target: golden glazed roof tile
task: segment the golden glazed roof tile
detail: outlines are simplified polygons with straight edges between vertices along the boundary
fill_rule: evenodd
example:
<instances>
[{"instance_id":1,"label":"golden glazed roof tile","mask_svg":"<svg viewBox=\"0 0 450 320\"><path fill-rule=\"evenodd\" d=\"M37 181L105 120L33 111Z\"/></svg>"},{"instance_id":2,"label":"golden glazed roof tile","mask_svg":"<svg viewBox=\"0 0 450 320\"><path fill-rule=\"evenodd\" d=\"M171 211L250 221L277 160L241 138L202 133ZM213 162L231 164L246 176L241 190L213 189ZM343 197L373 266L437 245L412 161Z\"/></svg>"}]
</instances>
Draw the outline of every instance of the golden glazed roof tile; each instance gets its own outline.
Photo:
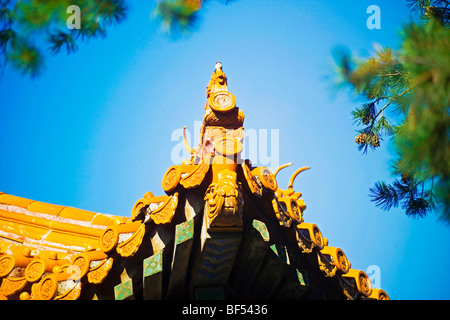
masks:
<instances>
[{"instance_id":1,"label":"golden glazed roof tile","mask_svg":"<svg viewBox=\"0 0 450 320\"><path fill-rule=\"evenodd\" d=\"M79 299L83 286L88 286L87 292L96 298L114 294L114 298L119 299L126 293L131 297L140 284L133 283L133 277L122 278L118 284L120 272L141 273L139 282L143 285L142 297L162 297L163 285L168 285L168 290L184 283L197 286L217 286L214 279L225 279L220 285L224 285L228 276L237 270L249 268L247 264L235 266L235 258L244 250L259 262L242 274L243 278L261 271L261 275L251 280L248 292L256 297L261 293L252 290L260 285L268 292L282 292L276 287L281 279L288 280L284 272L296 270L295 281L286 285L306 294L308 288L297 289L299 285L306 287L301 269L305 266L312 276L322 278L319 283L327 283L331 296L352 299L390 299L384 290L372 288L371 280L364 271L352 269L350 262L342 249L330 246L317 225L304 221L305 204L300 193L293 190L293 183L298 174L310 167L303 167L294 172L285 191L276 180L277 172L291 164L283 165L272 173L267 167L252 167L250 160L240 161L244 133L242 112L236 105L236 99L228 90L226 77L221 66L218 62L207 88L208 100L198 146L192 149L185 143L192 156L180 165L171 166L163 177L162 185L166 195L156 197L149 191L133 205L130 218L110 215L27 199L0 192L0 299L43 300ZM111 269L113 274L106 282L110 292L95 291L91 286L101 286ZM194 232L199 240L196 250L200 250L202 254L190 254L194 240ZM254 247L240 238L244 234L259 243ZM192 262L191 281L185 281ZM167 265L171 268L168 273L162 271ZM201 229L193 222L201 220ZM246 261L244 252L238 261ZM185 287L187 292L198 289ZM142 243L145 247L136 255ZM262 240L257 236L262 231ZM256 226L250 221L258 221ZM116 295L116 287L121 295Z\"/></svg>"},{"instance_id":2,"label":"golden glazed roof tile","mask_svg":"<svg viewBox=\"0 0 450 320\"><path fill-rule=\"evenodd\" d=\"M28 205L27 210L31 212L48 214L53 215L59 215L61 211L65 208L64 206L56 205L51 204L38 201L33 201Z\"/></svg>"},{"instance_id":3,"label":"golden glazed roof tile","mask_svg":"<svg viewBox=\"0 0 450 320\"><path fill-rule=\"evenodd\" d=\"M11 243L17 243L26 244L32 247L46 248L44 247L52 248L59 251L64 250L72 252L76 252L90 250L99 248L99 238L102 234L105 228L116 223L126 223L130 218L112 216L84 210L41 202L2 193L0 197L0 241Z\"/></svg>"},{"instance_id":4,"label":"golden glazed roof tile","mask_svg":"<svg viewBox=\"0 0 450 320\"><path fill-rule=\"evenodd\" d=\"M0 197L0 299L7 299L11 298L24 300L33 299L77 299L81 291L81 284L72 287L74 277L87 277L89 283L101 283L112 267L113 259L100 249L100 240L109 226L118 230L118 244L124 252L135 252L140 245L139 241L134 240L130 247L126 239L134 239L133 235L142 226L142 222L132 222L129 218L103 214L95 212L41 202L6 194L1 192ZM142 242L142 234L137 238ZM27 286L28 282L33 286Z\"/></svg>"},{"instance_id":5,"label":"golden glazed roof tile","mask_svg":"<svg viewBox=\"0 0 450 320\"><path fill-rule=\"evenodd\" d=\"M7 193L3 193L1 194L0 195L0 204L3 204L16 206L24 208L27 208L29 204L33 202L34 201L29 199L18 197L13 195L5 194Z\"/></svg>"}]
</instances>

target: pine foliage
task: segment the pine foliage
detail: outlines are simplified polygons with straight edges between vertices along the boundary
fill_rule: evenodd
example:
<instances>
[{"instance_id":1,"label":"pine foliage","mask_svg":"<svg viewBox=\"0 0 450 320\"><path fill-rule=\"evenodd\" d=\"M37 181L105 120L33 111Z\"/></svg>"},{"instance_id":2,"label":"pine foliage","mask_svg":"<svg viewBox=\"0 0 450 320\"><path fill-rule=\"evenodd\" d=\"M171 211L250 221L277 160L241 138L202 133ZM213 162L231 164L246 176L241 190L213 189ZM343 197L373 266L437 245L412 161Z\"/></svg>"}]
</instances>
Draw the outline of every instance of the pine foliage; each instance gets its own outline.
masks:
<instances>
[{"instance_id":1,"label":"pine foliage","mask_svg":"<svg viewBox=\"0 0 450 320\"><path fill-rule=\"evenodd\" d=\"M164 27L167 32L172 33L178 34L180 32L186 32L190 28L192 28L198 19L198 13L202 6L202 0L182 0L166 1L168 0L159 2L157 6L155 11L155 15L160 16Z\"/></svg>"},{"instance_id":2,"label":"pine foliage","mask_svg":"<svg viewBox=\"0 0 450 320\"><path fill-rule=\"evenodd\" d=\"M340 78L351 88L355 95L363 97L369 101L352 110L353 121L358 127L355 141L360 151L366 153L369 148L374 150L380 146L380 140L386 138L394 144L398 157L394 162L393 174L395 179L391 184L379 180L369 191L370 199L383 210L399 207L404 210L405 214L412 217L424 217L434 211L440 211L443 219L450 223L450 119L449 115L450 97L450 32L449 23L450 1L409 0L408 4L412 11L422 14L422 21L405 26L402 34L403 42L401 50L395 51L388 47L378 50L374 56L363 59L342 53L338 65Z\"/></svg>"},{"instance_id":3,"label":"pine foliage","mask_svg":"<svg viewBox=\"0 0 450 320\"><path fill-rule=\"evenodd\" d=\"M107 28L112 25L120 22L125 18L127 9L123 0L6 0L0 0L0 68L4 68L7 63L28 75L35 76L39 74L44 64L44 57L47 50L54 55L64 50L69 54L77 51L79 42L98 37L105 37ZM81 29L68 29L66 23L69 16L66 9L72 5L78 5L81 9Z\"/></svg>"},{"instance_id":4,"label":"pine foliage","mask_svg":"<svg viewBox=\"0 0 450 320\"><path fill-rule=\"evenodd\" d=\"M163 0L158 3L154 12L155 16L160 17L163 25L166 32L174 36L178 36L180 34L185 34L194 28L200 18L200 14L208 0ZM228 4L235 0L220 0L223 4Z\"/></svg>"}]
</instances>

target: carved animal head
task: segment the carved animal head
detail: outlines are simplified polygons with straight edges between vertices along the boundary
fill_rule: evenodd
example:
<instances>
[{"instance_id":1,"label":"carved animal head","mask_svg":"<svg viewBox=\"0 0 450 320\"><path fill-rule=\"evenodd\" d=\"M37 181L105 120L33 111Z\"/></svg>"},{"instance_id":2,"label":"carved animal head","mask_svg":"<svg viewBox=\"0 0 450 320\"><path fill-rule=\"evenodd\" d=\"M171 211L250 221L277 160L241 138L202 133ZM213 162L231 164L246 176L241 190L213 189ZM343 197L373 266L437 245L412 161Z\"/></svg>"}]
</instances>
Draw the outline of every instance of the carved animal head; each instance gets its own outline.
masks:
<instances>
[{"instance_id":1,"label":"carved animal head","mask_svg":"<svg viewBox=\"0 0 450 320\"><path fill-rule=\"evenodd\" d=\"M213 183L208 187L204 199L206 201L205 206L205 215L208 228L219 227L237 227L242 226L242 211L244 203L240 183L236 181L236 173L230 170L226 169L218 172L218 182Z\"/></svg>"}]
</instances>

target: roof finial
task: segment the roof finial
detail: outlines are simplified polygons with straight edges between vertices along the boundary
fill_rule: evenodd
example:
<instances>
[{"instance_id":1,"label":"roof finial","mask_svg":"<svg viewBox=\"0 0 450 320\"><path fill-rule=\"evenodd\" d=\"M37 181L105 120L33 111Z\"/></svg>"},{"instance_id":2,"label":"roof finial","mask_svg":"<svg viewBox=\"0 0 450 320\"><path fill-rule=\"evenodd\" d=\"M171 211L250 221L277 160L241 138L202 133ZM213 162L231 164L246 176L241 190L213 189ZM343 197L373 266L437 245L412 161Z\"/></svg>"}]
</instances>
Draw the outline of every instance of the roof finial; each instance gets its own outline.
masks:
<instances>
[{"instance_id":1,"label":"roof finial","mask_svg":"<svg viewBox=\"0 0 450 320\"><path fill-rule=\"evenodd\" d=\"M228 91L227 86L227 78L225 74L222 69L222 63L220 62L216 62L214 71L212 74L211 79L207 87L206 94L208 99L212 93L219 91Z\"/></svg>"}]
</instances>

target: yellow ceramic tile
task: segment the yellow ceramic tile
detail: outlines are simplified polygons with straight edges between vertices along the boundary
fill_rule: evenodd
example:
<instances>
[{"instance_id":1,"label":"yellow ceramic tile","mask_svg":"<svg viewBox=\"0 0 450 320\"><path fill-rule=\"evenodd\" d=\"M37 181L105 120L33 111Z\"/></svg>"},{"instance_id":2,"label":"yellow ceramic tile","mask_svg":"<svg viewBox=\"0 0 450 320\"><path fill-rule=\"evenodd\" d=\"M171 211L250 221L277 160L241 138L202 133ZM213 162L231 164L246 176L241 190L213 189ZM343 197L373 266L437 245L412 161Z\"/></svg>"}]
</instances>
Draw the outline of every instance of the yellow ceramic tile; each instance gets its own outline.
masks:
<instances>
[{"instance_id":1,"label":"yellow ceramic tile","mask_svg":"<svg viewBox=\"0 0 450 320\"><path fill-rule=\"evenodd\" d=\"M45 240L56 243L61 244L63 249L78 252L82 252L90 249L90 250L99 248L99 242L96 238L78 235L70 235L64 232L53 230L46 236Z\"/></svg>"},{"instance_id":2,"label":"yellow ceramic tile","mask_svg":"<svg viewBox=\"0 0 450 320\"><path fill-rule=\"evenodd\" d=\"M60 231L69 234L66 236L70 237L73 235L78 235L82 236L95 237L97 238L101 236L103 232L103 229L92 228L92 227L80 225L69 223L60 222L56 221L52 221L50 224L50 229L57 231Z\"/></svg>"},{"instance_id":3,"label":"yellow ceramic tile","mask_svg":"<svg viewBox=\"0 0 450 320\"><path fill-rule=\"evenodd\" d=\"M15 196L4 193L2 194L0 194L0 203L5 204L17 206L25 208L31 203L35 201L28 199Z\"/></svg>"},{"instance_id":4,"label":"yellow ceramic tile","mask_svg":"<svg viewBox=\"0 0 450 320\"><path fill-rule=\"evenodd\" d=\"M30 225L22 224L4 219L0 217L0 231L2 231L2 237L8 238L17 241L22 242L27 240L26 238L37 240L41 240L41 237L47 233L48 229L44 227L39 227Z\"/></svg>"},{"instance_id":5,"label":"yellow ceramic tile","mask_svg":"<svg viewBox=\"0 0 450 320\"><path fill-rule=\"evenodd\" d=\"M23 213L12 212L5 210L0 209L0 218L6 220L16 222L18 227L23 224L38 227L48 228L50 224L50 221L44 218L42 218L30 215L22 214Z\"/></svg>"},{"instance_id":6,"label":"yellow ceramic tile","mask_svg":"<svg viewBox=\"0 0 450 320\"><path fill-rule=\"evenodd\" d=\"M93 225L97 225L108 226L113 225L113 219L117 217L113 217L101 214L96 214L91 221L92 226Z\"/></svg>"},{"instance_id":7,"label":"yellow ceramic tile","mask_svg":"<svg viewBox=\"0 0 450 320\"><path fill-rule=\"evenodd\" d=\"M64 218L83 221L91 221L92 219L97 213L89 211L79 209L70 207L66 207L60 212L59 217Z\"/></svg>"},{"instance_id":8,"label":"yellow ceramic tile","mask_svg":"<svg viewBox=\"0 0 450 320\"><path fill-rule=\"evenodd\" d=\"M26 208L30 211L40 213L50 214L55 215L57 215L66 207L57 205L36 201L34 201Z\"/></svg>"}]
</instances>

